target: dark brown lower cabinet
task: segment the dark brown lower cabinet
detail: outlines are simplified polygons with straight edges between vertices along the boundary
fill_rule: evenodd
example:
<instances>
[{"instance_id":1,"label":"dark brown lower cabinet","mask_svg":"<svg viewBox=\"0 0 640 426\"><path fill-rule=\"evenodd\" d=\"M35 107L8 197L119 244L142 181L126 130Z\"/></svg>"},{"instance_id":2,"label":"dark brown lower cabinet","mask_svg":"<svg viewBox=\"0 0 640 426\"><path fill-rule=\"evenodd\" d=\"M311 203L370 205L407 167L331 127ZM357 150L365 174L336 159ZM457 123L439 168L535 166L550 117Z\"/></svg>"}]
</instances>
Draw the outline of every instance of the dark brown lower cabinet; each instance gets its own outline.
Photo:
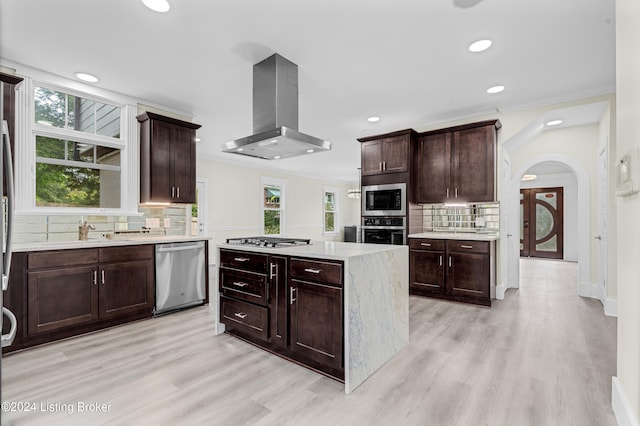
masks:
<instances>
[{"instance_id":1,"label":"dark brown lower cabinet","mask_svg":"<svg viewBox=\"0 0 640 426\"><path fill-rule=\"evenodd\" d=\"M154 245L128 246L15 253L14 258L20 262L12 262L10 286L11 291L10 308L17 313L19 323L26 322L26 329L21 328L12 346L3 350L7 352L88 332L138 319L151 317L155 299Z\"/></svg>"},{"instance_id":2,"label":"dark brown lower cabinet","mask_svg":"<svg viewBox=\"0 0 640 426\"><path fill-rule=\"evenodd\" d=\"M220 254L219 282L221 297L220 321L224 324L226 332L241 338L272 352L339 380L344 380L343 349L343 299L342 295L343 275L341 262L297 258L226 249L221 249Z\"/></svg>"},{"instance_id":3,"label":"dark brown lower cabinet","mask_svg":"<svg viewBox=\"0 0 640 426\"><path fill-rule=\"evenodd\" d=\"M33 272L28 272L28 334L34 334L90 322L98 318L98 285L93 283L96 275L96 266L79 266L60 269L52 269Z\"/></svg>"},{"instance_id":4,"label":"dark brown lower cabinet","mask_svg":"<svg viewBox=\"0 0 640 426\"><path fill-rule=\"evenodd\" d=\"M495 241L446 240L424 239L410 239L410 294L434 297L489 306L494 298L495 280Z\"/></svg>"},{"instance_id":5,"label":"dark brown lower cabinet","mask_svg":"<svg viewBox=\"0 0 640 426\"><path fill-rule=\"evenodd\" d=\"M291 350L305 357L334 368L340 369L342 365L343 332L342 327L342 289L326 285L292 279L291 283L292 299L290 316L291 320Z\"/></svg>"}]
</instances>

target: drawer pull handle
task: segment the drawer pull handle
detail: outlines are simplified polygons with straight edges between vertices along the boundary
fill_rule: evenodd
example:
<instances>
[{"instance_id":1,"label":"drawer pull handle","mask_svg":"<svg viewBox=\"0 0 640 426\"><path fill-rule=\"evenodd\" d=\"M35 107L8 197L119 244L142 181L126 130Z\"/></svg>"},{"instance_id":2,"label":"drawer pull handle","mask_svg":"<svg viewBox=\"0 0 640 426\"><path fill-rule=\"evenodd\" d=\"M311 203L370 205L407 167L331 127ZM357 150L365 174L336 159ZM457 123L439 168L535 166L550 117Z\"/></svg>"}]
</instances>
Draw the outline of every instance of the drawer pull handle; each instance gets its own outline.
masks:
<instances>
[{"instance_id":1,"label":"drawer pull handle","mask_svg":"<svg viewBox=\"0 0 640 426\"><path fill-rule=\"evenodd\" d=\"M441 254L439 257L439 266L442 267L443 265L443 257Z\"/></svg>"},{"instance_id":2,"label":"drawer pull handle","mask_svg":"<svg viewBox=\"0 0 640 426\"><path fill-rule=\"evenodd\" d=\"M277 264L273 263L270 263L270 278L273 279L277 274Z\"/></svg>"},{"instance_id":3,"label":"drawer pull handle","mask_svg":"<svg viewBox=\"0 0 640 426\"><path fill-rule=\"evenodd\" d=\"M94 270L93 273L93 284L96 285L97 285L97 270Z\"/></svg>"},{"instance_id":4,"label":"drawer pull handle","mask_svg":"<svg viewBox=\"0 0 640 426\"><path fill-rule=\"evenodd\" d=\"M233 284L239 287L245 287L249 285L248 283L244 282L233 282Z\"/></svg>"},{"instance_id":5,"label":"drawer pull handle","mask_svg":"<svg viewBox=\"0 0 640 426\"><path fill-rule=\"evenodd\" d=\"M241 319L245 319L247 315L246 313L238 312L237 313L233 314L237 317Z\"/></svg>"},{"instance_id":6,"label":"drawer pull handle","mask_svg":"<svg viewBox=\"0 0 640 426\"><path fill-rule=\"evenodd\" d=\"M296 288L292 287L290 287L290 304L292 305L296 300L295 294L296 290Z\"/></svg>"},{"instance_id":7,"label":"drawer pull handle","mask_svg":"<svg viewBox=\"0 0 640 426\"><path fill-rule=\"evenodd\" d=\"M237 257L233 259L236 261L239 262L246 262L250 260L250 258Z\"/></svg>"},{"instance_id":8,"label":"drawer pull handle","mask_svg":"<svg viewBox=\"0 0 640 426\"><path fill-rule=\"evenodd\" d=\"M306 268L305 271L306 272L317 274L318 274L322 271L319 269Z\"/></svg>"},{"instance_id":9,"label":"drawer pull handle","mask_svg":"<svg viewBox=\"0 0 640 426\"><path fill-rule=\"evenodd\" d=\"M459 247L467 249L471 249L474 247L471 245L462 245Z\"/></svg>"},{"instance_id":10,"label":"drawer pull handle","mask_svg":"<svg viewBox=\"0 0 640 426\"><path fill-rule=\"evenodd\" d=\"M453 267L452 266L452 258L453 257L449 256L449 268Z\"/></svg>"},{"instance_id":11,"label":"drawer pull handle","mask_svg":"<svg viewBox=\"0 0 640 426\"><path fill-rule=\"evenodd\" d=\"M431 244L429 243L420 243L421 246L431 247Z\"/></svg>"}]
</instances>

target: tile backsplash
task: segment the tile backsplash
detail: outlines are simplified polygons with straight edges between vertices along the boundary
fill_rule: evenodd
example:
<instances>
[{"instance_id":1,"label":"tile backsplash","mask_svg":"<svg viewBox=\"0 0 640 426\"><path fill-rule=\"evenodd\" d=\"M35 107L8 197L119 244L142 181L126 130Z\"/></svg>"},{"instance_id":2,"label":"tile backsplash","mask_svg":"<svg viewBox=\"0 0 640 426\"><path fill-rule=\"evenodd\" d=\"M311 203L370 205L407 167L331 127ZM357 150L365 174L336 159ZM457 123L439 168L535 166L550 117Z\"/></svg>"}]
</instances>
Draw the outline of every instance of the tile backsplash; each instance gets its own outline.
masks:
<instances>
[{"instance_id":1,"label":"tile backsplash","mask_svg":"<svg viewBox=\"0 0 640 426\"><path fill-rule=\"evenodd\" d=\"M431 231L454 232L492 233L499 232L499 227L500 213L499 202L493 203L482 203L468 204L464 206L448 206L444 204L427 204L423 205L423 231L427 232Z\"/></svg>"},{"instance_id":2,"label":"tile backsplash","mask_svg":"<svg viewBox=\"0 0 640 426\"><path fill-rule=\"evenodd\" d=\"M26 215L14 214L13 239L14 243L24 243L78 240L78 227L81 221L86 221L90 224L95 226L95 230L89 230L89 239L99 239L106 238L106 234L129 233L137 231L142 232L145 226L144 232L153 235L187 235L187 219L191 212L190 205L186 206L175 205L167 207L139 208L140 216L60 215Z\"/></svg>"}]
</instances>

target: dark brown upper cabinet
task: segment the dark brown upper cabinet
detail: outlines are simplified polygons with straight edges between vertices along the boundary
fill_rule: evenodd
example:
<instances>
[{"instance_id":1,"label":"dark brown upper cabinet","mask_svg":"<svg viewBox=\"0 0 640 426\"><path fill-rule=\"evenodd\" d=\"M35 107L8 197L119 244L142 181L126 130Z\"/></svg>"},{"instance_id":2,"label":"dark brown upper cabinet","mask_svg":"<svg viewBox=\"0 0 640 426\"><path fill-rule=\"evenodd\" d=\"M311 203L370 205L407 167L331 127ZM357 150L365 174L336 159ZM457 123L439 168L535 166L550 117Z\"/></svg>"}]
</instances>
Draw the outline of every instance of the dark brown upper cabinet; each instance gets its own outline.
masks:
<instances>
[{"instance_id":1,"label":"dark brown upper cabinet","mask_svg":"<svg viewBox=\"0 0 640 426\"><path fill-rule=\"evenodd\" d=\"M396 173L405 173L409 171L409 153L411 137L413 130L409 129L382 135L360 138L358 140L361 144L361 176L366 176Z\"/></svg>"},{"instance_id":2,"label":"dark brown upper cabinet","mask_svg":"<svg viewBox=\"0 0 640 426\"><path fill-rule=\"evenodd\" d=\"M495 166L497 131L502 126L498 120L492 120L426 132L418 135L414 150L415 172L413 176L414 199L416 203L471 202L487 202L495 200Z\"/></svg>"},{"instance_id":3,"label":"dark brown upper cabinet","mask_svg":"<svg viewBox=\"0 0 640 426\"><path fill-rule=\"evenodd\" d=\"M22 82L23 78L3 73L0 73L0 81L3 87L2 112L2 120L6 120L8 124L8 132L12 145L12 158L15 170L15 133L16 111L16 95L15 90L18 84ZM3 195L7 196L7 182L6 177L3 181Z\"/></svg>"},{"instance_id":4,"label":"dark brown upper cabinet","mask_svg":"<svg viewBox=\"0 0 640 426\"><path fill-rule=\"evenodd\" d=\"M195 181L196 153L195 140L196 131L200 125L149 112L137 116L140 126L140 202L185 203L196 203Z\"/></svg>"}]
</instances>

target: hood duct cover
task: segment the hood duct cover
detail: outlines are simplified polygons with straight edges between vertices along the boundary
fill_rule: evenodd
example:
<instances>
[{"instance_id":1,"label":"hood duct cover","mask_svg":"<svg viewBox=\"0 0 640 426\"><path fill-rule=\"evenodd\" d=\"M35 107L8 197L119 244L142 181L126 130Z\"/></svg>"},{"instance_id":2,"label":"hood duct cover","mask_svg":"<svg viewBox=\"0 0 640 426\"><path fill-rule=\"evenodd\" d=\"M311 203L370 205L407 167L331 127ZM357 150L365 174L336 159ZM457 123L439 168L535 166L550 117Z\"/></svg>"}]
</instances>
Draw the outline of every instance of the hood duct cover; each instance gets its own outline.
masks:
<instances>
[{"instance_id":1,"label":"hood duct cover","mask_svg":"<svg viewBox=\"0 0 640 426\"><path fill-rule=\"evenodd\" d=\"M331 142L298 132L298 66L276 53L253 66L253 135L227 142L223 146L222 151L265 159L282 159L317 152L331 150Z\"/></svg>"}]
</instances>

